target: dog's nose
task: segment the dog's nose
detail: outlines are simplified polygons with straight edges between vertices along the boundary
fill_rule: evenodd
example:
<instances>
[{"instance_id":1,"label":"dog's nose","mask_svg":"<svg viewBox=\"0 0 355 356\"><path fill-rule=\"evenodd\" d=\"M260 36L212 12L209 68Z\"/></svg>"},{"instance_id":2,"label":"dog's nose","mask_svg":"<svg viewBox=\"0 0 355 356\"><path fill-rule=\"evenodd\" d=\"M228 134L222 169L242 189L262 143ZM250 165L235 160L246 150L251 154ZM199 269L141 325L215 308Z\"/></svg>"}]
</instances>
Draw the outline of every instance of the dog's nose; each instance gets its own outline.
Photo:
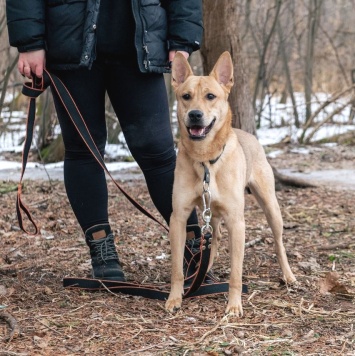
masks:
<instances>
[{"instance_id":1,"label":"dog's nose","mask_svg":"<svg viewBox=\"0 0 355 356\"><path fill-rule=\"evenodd\" d=\"M198 123L203 117L203 112L199 110L191 110L188 115L190 120L191 120L192 123Z\"/></svg>"}]
</instances>

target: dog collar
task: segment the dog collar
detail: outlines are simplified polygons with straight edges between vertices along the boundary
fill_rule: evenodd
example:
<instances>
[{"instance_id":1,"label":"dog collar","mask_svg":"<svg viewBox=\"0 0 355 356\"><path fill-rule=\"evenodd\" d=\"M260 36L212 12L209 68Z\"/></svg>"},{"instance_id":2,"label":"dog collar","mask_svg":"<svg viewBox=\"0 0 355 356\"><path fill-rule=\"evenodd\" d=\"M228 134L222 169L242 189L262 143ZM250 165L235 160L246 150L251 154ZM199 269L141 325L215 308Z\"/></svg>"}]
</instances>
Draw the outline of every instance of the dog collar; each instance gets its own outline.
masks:
<instances>
[{"instance_id":1,"label":"dog collar","mask_svg":"<svg viewBox=\"0 0 355 356\"><path fill-rule=\"evenodd\" d=\"M205 164L204 162L201 162L202 167L203 165L204 171L204 179L203 179L205 183L209 184L210 180L210 173L208 168ZM217 162L223 153L225 148L225 144L222 149L222 151L219 156L218 155L215 159L209 160L209 162L211 165Z\"/></svg>"},{"instance_id":2,"label":"dog collar","mask_svg":"<svg viewBox=\"0 0 355 356\"><path fill-rule=\"evenodd\" d=\"M222 149L222 151L219 156L218 155L215 159L209 160L209 163L212 164L216 163L219 159L223 153L226 145L224 145Z\"/></svg>"}]
</instances>

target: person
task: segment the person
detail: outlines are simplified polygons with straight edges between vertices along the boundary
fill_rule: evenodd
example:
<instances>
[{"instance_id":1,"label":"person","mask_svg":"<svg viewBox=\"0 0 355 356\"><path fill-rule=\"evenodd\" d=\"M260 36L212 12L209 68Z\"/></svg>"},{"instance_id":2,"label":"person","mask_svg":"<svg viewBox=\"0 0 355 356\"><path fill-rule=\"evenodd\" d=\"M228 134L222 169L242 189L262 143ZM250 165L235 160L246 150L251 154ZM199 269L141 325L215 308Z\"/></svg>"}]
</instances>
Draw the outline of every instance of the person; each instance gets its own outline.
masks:
<instances>
[{"instance_id":1,"label":"person","mask_svg":"<svg viewBox=\"0 0 355 356\"><path fill-rule=\"evenodd\" d=\"M6 0L7 21L10 45L19 50L18 71L26 77L42 76L44 68L57 75L68 89L80 111L102 156L104 156L107 133L105 118L105 94L107 93L118 118L129 149L142 171L152 200L165 221L169 223L172 207L172 189L176 156L170 123L168 102L163 73L168 73L175 54L178 50L187 57L200 46L203 30L201 0L65 0L40 0L26 1ZM83 231L90 250L93 278L125 281L125 276L120 263L109 221L108 210L108 191L104 172L81 139L56 93L52 90L55 105L65 146L64 181L68 198L75 215ZM187 224L187 234L195 238L189 242L192 247L197 245L201 235L196 214L193 210Z\"/></svg>"}]
</instances>

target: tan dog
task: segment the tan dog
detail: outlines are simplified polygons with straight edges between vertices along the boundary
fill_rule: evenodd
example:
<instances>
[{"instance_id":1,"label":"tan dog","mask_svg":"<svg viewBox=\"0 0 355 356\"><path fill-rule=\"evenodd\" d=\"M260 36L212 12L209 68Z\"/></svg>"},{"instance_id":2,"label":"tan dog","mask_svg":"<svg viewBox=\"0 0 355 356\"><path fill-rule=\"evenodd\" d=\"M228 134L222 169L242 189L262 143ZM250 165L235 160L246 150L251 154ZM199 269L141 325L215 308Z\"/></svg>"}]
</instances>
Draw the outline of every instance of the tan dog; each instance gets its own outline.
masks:
<instances>
[{"instance_id":1,"label":"tan dog","mask_svg":"<svg viewBox=\"0 0 355 356\"><path fill-rule=\"evenodd\" d=\"M245 186L249 188L262 208L274 235L276 253L285 281L290 284L296 280L289 266L282 240L283 221L275 193L273 172L267 161L263 148L254 136L243 131L231 128L231 112L228 102L228 96L233 85L233 66L230 54L225 51L218 60L209 76L194 76L190 66L184 56L178 53L175 57L172 68L172 85L176 93L178 105L177 112L181 136L176 166L173 193L173 211L170 222L170 238L172 261L171 290L165 307L170 313L181 306L184 280L183 273L183 254L186 234L185 230L186 222L195 205L201 206L202 200L204 169L202 163L208 167L210 174L211 205L213 234L211 255L209 269L216 255L220 235L220 222L223 217L229 236L229 247L231 262L231 272L229 284L229 299L226 312L239 316L243 315L241 299L242 283L242 270L245 240L244 203Z\"/></svg>"}]
</instances>

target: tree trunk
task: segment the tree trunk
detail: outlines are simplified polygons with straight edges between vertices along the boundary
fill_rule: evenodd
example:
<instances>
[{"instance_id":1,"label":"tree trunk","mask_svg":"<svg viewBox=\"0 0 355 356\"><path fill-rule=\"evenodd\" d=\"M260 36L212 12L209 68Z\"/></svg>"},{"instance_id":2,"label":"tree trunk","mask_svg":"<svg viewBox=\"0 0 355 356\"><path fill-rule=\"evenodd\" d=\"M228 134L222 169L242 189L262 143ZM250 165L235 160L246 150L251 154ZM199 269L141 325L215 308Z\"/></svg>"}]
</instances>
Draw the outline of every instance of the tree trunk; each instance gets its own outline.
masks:
<instances>
[{"instance_id":1,"label":"tree trunk","mask_svg":"<svg viewBox=\"0 0 355 356\"><path fill-rule=\"evenodd\" d=\"M300 126L296 100L294 94L293 86L289 67L288 58L287 54L285 41L283 37L283 33L279 19L277 25L279 39L280 43L280 48L281 56L285 73L286 80L288 93L289 93L292 102L294 117L295 125L298 129Z\"/></svg>"},{"instance_id":2,"label":"tree trunk","mask_svg":"<svg viewBox=\"0 0 355 356\"><path fill-rule=\"evenodd\" d=\"M311 103L313 76L314 52L315 43L316 35L318 27L320 14L320 9L322 4L321 0L314 0L310 2L308 18L308 23L307 25L308 29L306 50L305 61L305 91L306 113L306 123L312 115Z\"/></svg>"},{"instance_id":3,"label":"tree trunk","mask_svg":"<svg viewBox=\"0 0 355 356\"><path fill-rule=\"evenodd\" d=\"M352 103L349 116L348 123L349 124L351 125L354 121L355 113L355 99ZM351 72L351 77L352 83L354 86L355 82L355 69L352 69Z\"/></svg>"},{"instance_id":4,"label":"tree trunk","mask_svg":"<svg viewBox=\"0 0 355 356\"><path fill-rule=\"evenodd\" d=\"M267 94L267 90L268 86L266 78L266 72L267 68L266 57L270 43L275 31L278 20L282 2L281 0L275 0L276 6L276 11L271 28L269 32L265 37L262 48L259 65L257 77L255 83L254 96L253 94L252 104L255 112L256 108L256 103L258 96L259 92L261 92L260 98L262 104L263 103L265 95L265 90ZM260 109L257 116L257 127L260 128L262 109L263 105L261 104ZM261 85L261 90L258 89Z\"/></svg>"},{"instance_id":5,"label":"tree trunk","mask_svg":"<svg viewBox=\"0 0 355 356\"><path fill-rule=\"evenodd\" d=\"M232 126L256 135L256 131L253 107L252 107L249 83L249 78L242 53L242 46L239 35L238 26L238 9L236 0L203 0L204 22L204 39L202 44L201 53L203 64L204 73L207 74L211 71L215 63L222 52L227 51L231 53L234 64L234 79L235 83L229 98L233 115Z\"/></svg>"}]
</instances>

